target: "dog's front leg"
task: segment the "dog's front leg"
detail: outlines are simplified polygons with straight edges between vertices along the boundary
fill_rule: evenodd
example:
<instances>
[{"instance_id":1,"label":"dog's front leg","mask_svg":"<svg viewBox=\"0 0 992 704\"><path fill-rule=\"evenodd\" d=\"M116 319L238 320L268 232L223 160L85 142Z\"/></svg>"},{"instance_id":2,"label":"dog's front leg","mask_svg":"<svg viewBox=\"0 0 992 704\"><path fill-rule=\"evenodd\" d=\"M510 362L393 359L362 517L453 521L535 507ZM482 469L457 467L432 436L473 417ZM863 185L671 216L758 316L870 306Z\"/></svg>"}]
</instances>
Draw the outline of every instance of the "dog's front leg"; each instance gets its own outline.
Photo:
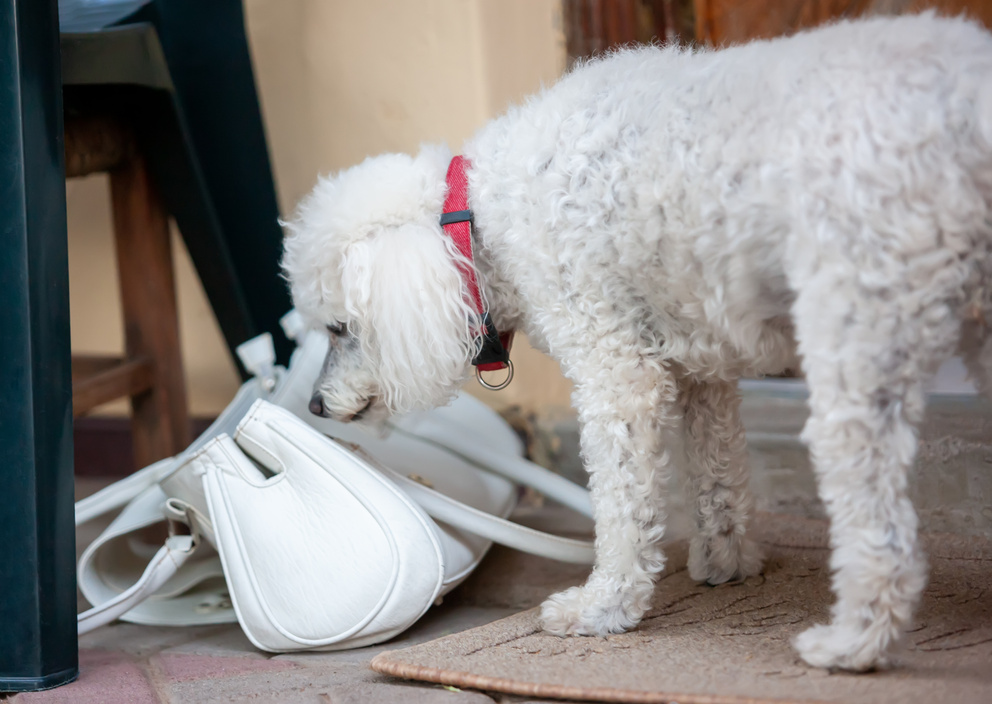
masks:
<instances>
[{"instance_id":1,"label":"dog's front leg","mask_svg":"<svg viewBox=\"0 0 992 704\"><path fill-rule=\"evenodd\" d=\"M583 456L589 473L596 528L596 566L585 584L551 596L542 606L541 621L546 631L561 635L600 635L621 632L635 626L649 607L656 575L664 568L664 555L660 545L664 530L664 498L673 459L671 453L663 448L662 436L681 425L676 382L658 362L649 358L617 359L615 349L593 355L572 377L580 380L573 397L582 423L581 440Z\"/></svg>"},{"instance_id":2,"label":"dog's front leg","mask_svg":"<svg viewBox=\"0 0 992 704\"><path fill-rule=\"evenodd\" d=\"M745 534L753 504L749 486L745 433L739 414L740 398L735 381L699 382L687 378L680 380L682 404L685 410L685 444L688 461L687 472L688 500L694 503L695 532L690 542L688 569L692 578L715 585L757 574L761 567L761 555L757 545L748 539Z\"/></svg>"}]
</instances>

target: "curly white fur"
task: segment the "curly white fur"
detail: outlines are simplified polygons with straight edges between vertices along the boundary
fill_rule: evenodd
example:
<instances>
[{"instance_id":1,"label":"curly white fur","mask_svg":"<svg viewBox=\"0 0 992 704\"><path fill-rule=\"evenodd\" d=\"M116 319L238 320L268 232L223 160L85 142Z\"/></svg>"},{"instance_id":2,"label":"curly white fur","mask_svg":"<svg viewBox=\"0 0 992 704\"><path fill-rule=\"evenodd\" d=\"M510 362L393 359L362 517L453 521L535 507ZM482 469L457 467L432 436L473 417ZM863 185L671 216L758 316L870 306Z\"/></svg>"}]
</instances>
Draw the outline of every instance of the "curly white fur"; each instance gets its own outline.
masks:
<instances>
[{"instance_id":1,"label":"curly white fur","mask_svg":"<svg viewBox=\"0 0 992 704\"><path fill-rule=\"evenodd\" d=\"M811 665L862 670L880 665L910 620L927 577L906 485L924 405L922 383L942 360L960 347L981 389L992 389L992 340L985 323L992 306L992 35L967 21L928 15L841 23L791 37L711 52L666 47L624 51L579 67L554 86L491 123L466 145L479 278L498 328L522 330L572 378L596 514L597 564L587 583L549 598L541 611L545 629L558 634L605 634L633 627L648 607L655 577L663 566L664 488L679 456L665 438L683 432L698 531L691 543L691 576L715 584L757 573L761 556L744 535L751 505L736 388L739 376L779 372L795 363L797 345L811 393L811 417L804 433L831 521L833 584L837 597L830 624L805 631L795 645ZM448 400L469 374L476 326L451 248L438 225L449 153L428 147L416 157L380 156L318 184L288 228L284 265L299 310L324 324L348 324L334 340L315 398L325 414L341 418L434 405Z\"/></svg>"}]
</instances>

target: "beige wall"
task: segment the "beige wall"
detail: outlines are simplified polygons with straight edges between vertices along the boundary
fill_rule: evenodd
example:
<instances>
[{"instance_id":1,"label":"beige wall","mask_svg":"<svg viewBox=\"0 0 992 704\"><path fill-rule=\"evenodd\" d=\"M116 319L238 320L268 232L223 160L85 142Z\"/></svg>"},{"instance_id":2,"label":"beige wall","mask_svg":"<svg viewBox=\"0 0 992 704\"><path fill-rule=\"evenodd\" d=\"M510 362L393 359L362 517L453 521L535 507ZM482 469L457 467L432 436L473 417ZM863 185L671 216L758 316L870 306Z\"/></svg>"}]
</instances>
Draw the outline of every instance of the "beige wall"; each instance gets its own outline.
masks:
<instances>
[{"instance_id":1,"label":"beige wall","mask_svg":"<svg viewBox=\"0 0 992 704\"><path fill-rule=\"evenodd\" d=\"M445 141L455 150L486 120L558 76L566 62L558 0L245 0L248 29L282 210L286 214L314 182L318 173L334 171L382 151L414 151L424 141ZM68 183L73 348L78 351L113 353L122 347L105 178L96 177ZM228 402L239 382L185 251L176 238L182 339L192 410L197 415L214 415ZM553 363L518 340L513 353L518 377L508 389L497 394L479 391L492 405L520 404L528 408L567 404L569 387ZM120 412L125 406L117 403L109 412Z\"/></svg>"}]
</instances>

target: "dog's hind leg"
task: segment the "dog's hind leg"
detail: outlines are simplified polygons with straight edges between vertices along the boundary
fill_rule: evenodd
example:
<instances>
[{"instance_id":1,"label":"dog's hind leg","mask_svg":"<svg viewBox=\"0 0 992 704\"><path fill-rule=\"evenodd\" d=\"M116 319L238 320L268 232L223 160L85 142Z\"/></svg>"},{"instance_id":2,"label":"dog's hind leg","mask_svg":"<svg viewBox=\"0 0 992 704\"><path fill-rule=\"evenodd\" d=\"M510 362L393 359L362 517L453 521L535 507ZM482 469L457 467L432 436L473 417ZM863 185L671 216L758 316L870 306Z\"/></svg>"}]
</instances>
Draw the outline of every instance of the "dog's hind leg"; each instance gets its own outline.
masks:
<instances>
[{"instance_id":1,"label":"dog's hind leg","mask_svg":"<svg viewBox=\"0 0 992 704\"><path fill-rule=\"evenodd\" d=\"M650 605L655 579L665 562L660 542L664 532L665 506L664 498L675 454L663 448L663 437L681 425L676 381L658 361L636 351L634 335L623 345L615 333L603 337L601 345L581 352L581 363L565 370L578 382L573 398L580 414L582 453L589 473L596 528L596 566L585 584L551 596L542 606L541 620L545 631L561 635L600 635L621 632L637 624Z\"/></svg>"},{"instance_id":2,"label":"dog's hind leg","mask_svg":"<svg viewBox=\"0 0 992 704\"><path fill-rule=\"evenodd\" d=\"M924 413L924 381L954 350L957 342L960 277L953 269L929 270L909 267L896 273L884 289L866 288L865 280L876 286L879 272L851 271L852 267L825 267L802 287L793 310L810 396L811 414L803 433L812 455L820 493L830 519L832 584L836 599L830 624L812 627L797 638L794 644L805 661L819 667L865 670L885 664L888 650L900 637L913 614L926 582L926 563L917 541L917 517L907 494L907 478L917 450L917 427ZM921 279L931 286L918 286Z\"/></svg>"},{"instance_id":3,"label":"dog's hind leg","mask_svg":"<svg viewBox=\"0 0 992 704\"><path fill-rule=\"evenodd\" d=\"M687 499L694 507L695 532L690 542L688 569L691 578L714 585L756 574L761 570L761 555L757 545L744 536L753 506L753 499L750 493L745 434L739 413L740 397L734 382L698 382L683 378L680 382L682 404L684 408L685 447L688 460L687 473Z\"/></svg>"}]
</instances>

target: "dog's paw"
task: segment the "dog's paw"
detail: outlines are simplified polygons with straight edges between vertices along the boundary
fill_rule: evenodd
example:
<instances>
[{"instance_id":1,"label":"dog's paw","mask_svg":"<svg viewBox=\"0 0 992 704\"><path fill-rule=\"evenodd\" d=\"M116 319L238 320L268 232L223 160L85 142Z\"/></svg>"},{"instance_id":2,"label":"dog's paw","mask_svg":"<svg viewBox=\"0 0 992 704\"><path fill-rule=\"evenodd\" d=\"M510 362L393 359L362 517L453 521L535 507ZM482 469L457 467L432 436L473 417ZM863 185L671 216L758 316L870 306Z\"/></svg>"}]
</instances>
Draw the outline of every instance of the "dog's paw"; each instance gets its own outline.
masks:
<instances>
[{"instance_id":1,"label":"dog's paw","mask_svg":"<svg viewBox=\"0 0 992 704\"><path fill-rule=\"evenodd\" d=\"M549 633L562 636L571 635L603 636L608 634L624 632L637 624L646 609L646 605L633 604L615 589L611 592L602 587L595 587L588 585L573 587L550 597L542 604L540 620L543 629Z\"/></svg>"},{"instance_id":2,"label":"dog's paw","mask_svg":"<svg viewBox=\"0 0 992 704\"><path fill-rule=\"evenodd\" d=\"M884 667L888 664L887 647L892 638L883 638L873 629L863 630L837 625L817 625L803 632L794 639L793 644L799 654L806 663L815 667L861 672Z\"/></svg>"},{"instance_id":3,"label":"dog's paw","mask_svg":"<svg viewBox=\"0 0 992 704\"><path fill-rule=\"evenodd\" d=\"M734 533L713 538L695 537L690 541L688 569L691 578L714 586L728 582L742 580L761 572L763 561L763 554L758 544Z\"/></svg>"}]
</instances>

